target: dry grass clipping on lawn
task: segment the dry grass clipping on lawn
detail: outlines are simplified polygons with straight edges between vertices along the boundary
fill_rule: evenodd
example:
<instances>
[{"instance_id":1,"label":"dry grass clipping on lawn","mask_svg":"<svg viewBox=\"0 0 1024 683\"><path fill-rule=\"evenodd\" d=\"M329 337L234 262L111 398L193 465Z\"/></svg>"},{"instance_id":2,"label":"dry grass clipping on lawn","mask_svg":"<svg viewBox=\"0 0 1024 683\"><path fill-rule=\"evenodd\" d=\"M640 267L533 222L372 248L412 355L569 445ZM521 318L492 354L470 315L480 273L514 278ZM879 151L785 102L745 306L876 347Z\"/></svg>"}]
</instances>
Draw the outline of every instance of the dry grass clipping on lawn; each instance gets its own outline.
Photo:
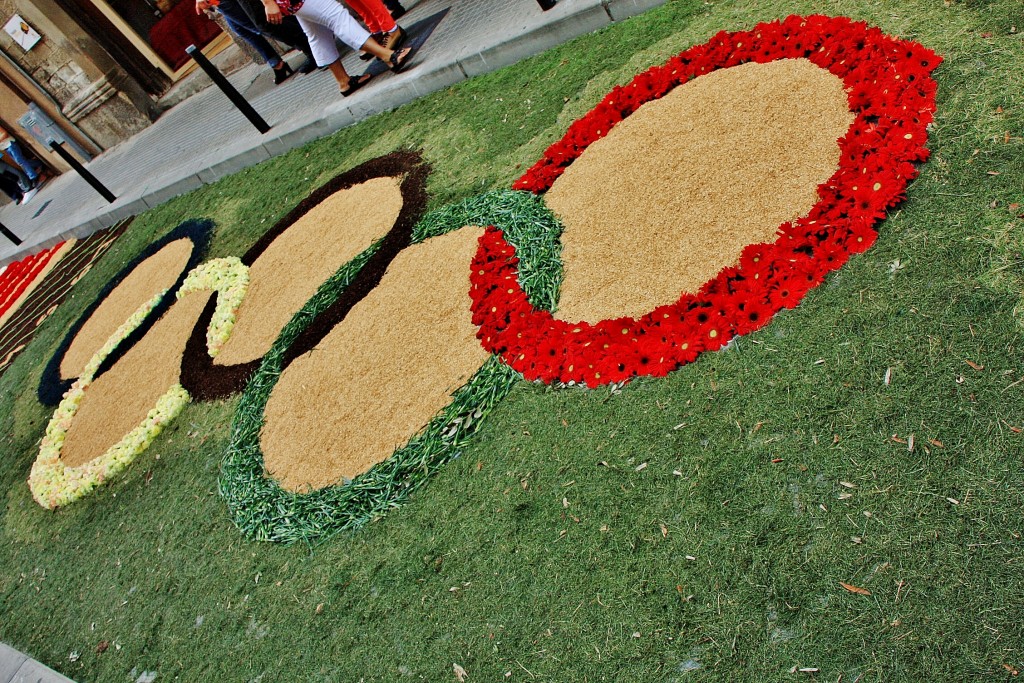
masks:
<instances>
[{"instance_id":1,"label":"dry grass clipping on lawn","mask_svg":"<svg viewBox=\"0 0 1024 683\"><path fill-rule=\"evenodd\" d=\"M179 381L181 360L186 342L212 292L196 292L175 303L142 339L109 370L94 381L87 391L64 443L61 458L66 466L77 467L101 455L142 422L159 397Z\"/></svg>"},{"instance_id":2,"label":"dry grass clipping on lawn","mask_svg":"<svg viewBox=\"0 0 1024 683\"><path fill-rule=\"evenodd\" d=\"M391 264L378 287L352 309L346 318L312 351L296 359L282 374L267 403L261 441L266 470L290 491L324 487L353 477L387 458L450 402L450 395L478 370L488 356L475 337L476 329L471 320L469 292L469 265L483 229L467 227L407 248Z\"/></svg>"},{"instance_id":3,"label":"dry grass clipping on lawn","mask_svg":"<svg viewBox=\"0 0 1024 683\"><path fill-rule=\"evenodd\" d=\"M554 184L545 197L548 205L564 223L563 248L564 279L556 318L575 322L641 315L657 306L676 302L683 292L694 293L724 267L735 264L745 244L775 241L778 225L807 213L817 200L816 187L835 172L839 159L838 141L853 121L841 80L805 59L787 59L765 64L751 63L706 74L645 105L588 148Z\"/></svg>"},{"instance_id":4,"label":"dry grass clipping on lawn","mask_svg":"<svg viewBox=\"0 0 1024 683\"><path fill-rule=\"evenodd\" d=\"M214 361L215 365L234 365L258 359L270 348L282 328L328 277L386 233L394 224L402 208L401 177L373 179L334 194L307 213L284 232L251 265L249 288L237 315L237 321L230 338Z\"/></svg>"},{"instance_id":5,"label":"dry grass clipping on lawn","mask_svg":"<svg viewBox=\"0 0 1024 683\"><path fill-rule=\"evenodd\" d=\"M94 353L101 348L112 333L140 306L162 290L172 287L187 264L195 245L190 239L180 239L169 243L137 266L106 298L83 325L63 357L60 367L61 376L66 379L77 377Z\"/></svg>"}]
</instances>

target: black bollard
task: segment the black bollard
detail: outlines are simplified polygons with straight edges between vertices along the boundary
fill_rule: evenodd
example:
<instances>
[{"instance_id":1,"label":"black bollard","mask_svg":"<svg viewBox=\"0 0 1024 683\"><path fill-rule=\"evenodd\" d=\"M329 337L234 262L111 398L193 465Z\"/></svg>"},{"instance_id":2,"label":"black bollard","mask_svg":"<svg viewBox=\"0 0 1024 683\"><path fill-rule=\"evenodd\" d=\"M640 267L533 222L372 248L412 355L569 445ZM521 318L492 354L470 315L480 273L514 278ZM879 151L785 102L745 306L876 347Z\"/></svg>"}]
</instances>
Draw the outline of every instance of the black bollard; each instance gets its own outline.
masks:
<instances>
[{"instance_id":1,"label":"black bollard","mask_svg":"<svg viewBox=\"0 0 1024 683\"><path fill-rule=\"evenodd\" d=\"M116 196L108 189L94 176L74 157L69 152L63 148L62 144L52 140L49 143L50 148L55 152L67 163L101 195L109 202L112 203L116 201Z\"/></svg>"},{"instance_id":2,"label":"black bollard","mask_svg":"<svg viewBox=\"0 0 1024 683\"><path fill-rule=\"evenodd\" d=\"M21 244L22 240L5 226L0 222L0 233L12 242L17 246Z\"/></svg>"},{"instance_id":3,"label":"black bollard","mask_svg":"<svg viewBox=\"0 0 1024 683\"><path fill-rule=\"evenodd\" d=\"M188 54L206 73L212 80L260 133L265 133L269 131L270 127L248 102L205 56L196 46L191 45L185 50Z\"/></svg>"},{"instance_id":4,"label":"black bollard","mask_svg":"<svg viewBox=\"0 0 1024 683\"><path fill-rule=\"evenodd\" d=\"M538 3L543 11L546 11L552 8L556 5L556 0L538 0Z\"/></svg>"}]
</instances>

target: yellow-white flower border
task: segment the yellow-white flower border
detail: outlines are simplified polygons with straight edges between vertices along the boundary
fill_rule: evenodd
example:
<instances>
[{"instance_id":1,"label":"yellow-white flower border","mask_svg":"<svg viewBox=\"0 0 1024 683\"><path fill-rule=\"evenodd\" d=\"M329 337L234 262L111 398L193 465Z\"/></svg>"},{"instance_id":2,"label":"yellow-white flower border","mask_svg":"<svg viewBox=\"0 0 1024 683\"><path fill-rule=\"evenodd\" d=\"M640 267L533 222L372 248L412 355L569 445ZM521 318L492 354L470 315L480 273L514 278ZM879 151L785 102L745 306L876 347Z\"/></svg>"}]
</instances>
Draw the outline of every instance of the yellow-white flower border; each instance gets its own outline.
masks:
<instances>
[{"instance_id":1,"label":"yellow-white flower border","mask_svg":"<svg viewBox=\"0 0 1024 683\"><path fill-rule=\"evenodd\" d=\"M211 260L193 269L186 278L177 294L179 299L191 292L201 290L212 290L218 293L217 305L207 330L207 347L210 357L216 357L230 336L235 324L237 311L246 293L249 282L249 268L236 257L226 257Z\"/></svg>"},{"instance_id":2,"label":"yellow-white flower border","mask_svg":"<svg viewBox=\"0 0 1024 683\"><path fill-rule=\"evenodd\" d=\"M161 396L142 422L103 454L78 467L67 467L60 458L65 438L88 388L101 364L127 336L137 329L166 295L168 290L163 290L141 306L116 330L93 356L65 395L52 416L40 445L39 453L31 469L28 483L34 499L44 508L53 509L78 500L130 465L177 416L192 399L180 384L173 385ZM213 259L191 271L177 294L178 299L191 292L208 289L218 292L216 309L207 333L208 347L211 356L216 354L230 336L237 312L248 286L248 269L237 258Z\"/></svg>"}]
</instances>

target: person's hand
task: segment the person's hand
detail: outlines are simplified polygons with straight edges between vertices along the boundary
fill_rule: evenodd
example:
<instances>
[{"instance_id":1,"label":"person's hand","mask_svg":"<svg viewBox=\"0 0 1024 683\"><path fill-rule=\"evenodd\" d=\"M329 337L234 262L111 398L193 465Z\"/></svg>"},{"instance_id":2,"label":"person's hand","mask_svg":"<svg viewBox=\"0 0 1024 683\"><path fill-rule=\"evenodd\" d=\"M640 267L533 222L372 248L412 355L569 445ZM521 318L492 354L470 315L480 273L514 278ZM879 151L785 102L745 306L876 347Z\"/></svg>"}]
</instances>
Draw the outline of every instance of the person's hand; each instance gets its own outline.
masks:
<instances>
[{"instance_id":1,"label":"person's hand","mask_svg":"<svg viewBox=\"0 0 1024 683\"><path fill-rule=\"evenodd\" d=\"M271 24L281 24L283 17L281 10L273 0L263 0L267 21Z\"/></svg>"}]
</instances>

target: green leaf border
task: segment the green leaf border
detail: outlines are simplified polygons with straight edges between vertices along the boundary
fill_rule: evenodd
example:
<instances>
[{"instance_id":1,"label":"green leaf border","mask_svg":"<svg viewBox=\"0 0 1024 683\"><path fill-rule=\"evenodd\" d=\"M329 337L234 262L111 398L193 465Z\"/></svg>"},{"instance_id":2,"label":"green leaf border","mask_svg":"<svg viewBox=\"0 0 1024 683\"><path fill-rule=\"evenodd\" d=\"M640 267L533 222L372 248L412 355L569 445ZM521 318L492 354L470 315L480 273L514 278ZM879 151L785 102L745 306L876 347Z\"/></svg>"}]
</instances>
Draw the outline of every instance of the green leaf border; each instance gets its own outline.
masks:
<instances>
[{"instance_id":1,"label":"green leaf border","mask_svg":"<svg viewBox=\"0 0 1024 683\"><path fill-rule=\"evenodd\" d=\"M433 473L457 456L490 412L522 376L492 356L454 396L452 402L421 431L389 458L350 481L307 493L288 492L266 474L259 439L266 404L279 378L285 353L298 336L342 294L380 245L379 241L339 269L286 325L243 392L233 423L231 440L220 471L219 490L237 527L250 539L285 543L318 541L345 529L356 529L404 503L413 492L423 486ZM486 193L424 215L413 231L412 244L470 225L493 225L502 229L519 254L521 283L532 305L553 310L561 286L561 225L540 198L530 193L506 190Z\"/></svg>"}]
</instances>

